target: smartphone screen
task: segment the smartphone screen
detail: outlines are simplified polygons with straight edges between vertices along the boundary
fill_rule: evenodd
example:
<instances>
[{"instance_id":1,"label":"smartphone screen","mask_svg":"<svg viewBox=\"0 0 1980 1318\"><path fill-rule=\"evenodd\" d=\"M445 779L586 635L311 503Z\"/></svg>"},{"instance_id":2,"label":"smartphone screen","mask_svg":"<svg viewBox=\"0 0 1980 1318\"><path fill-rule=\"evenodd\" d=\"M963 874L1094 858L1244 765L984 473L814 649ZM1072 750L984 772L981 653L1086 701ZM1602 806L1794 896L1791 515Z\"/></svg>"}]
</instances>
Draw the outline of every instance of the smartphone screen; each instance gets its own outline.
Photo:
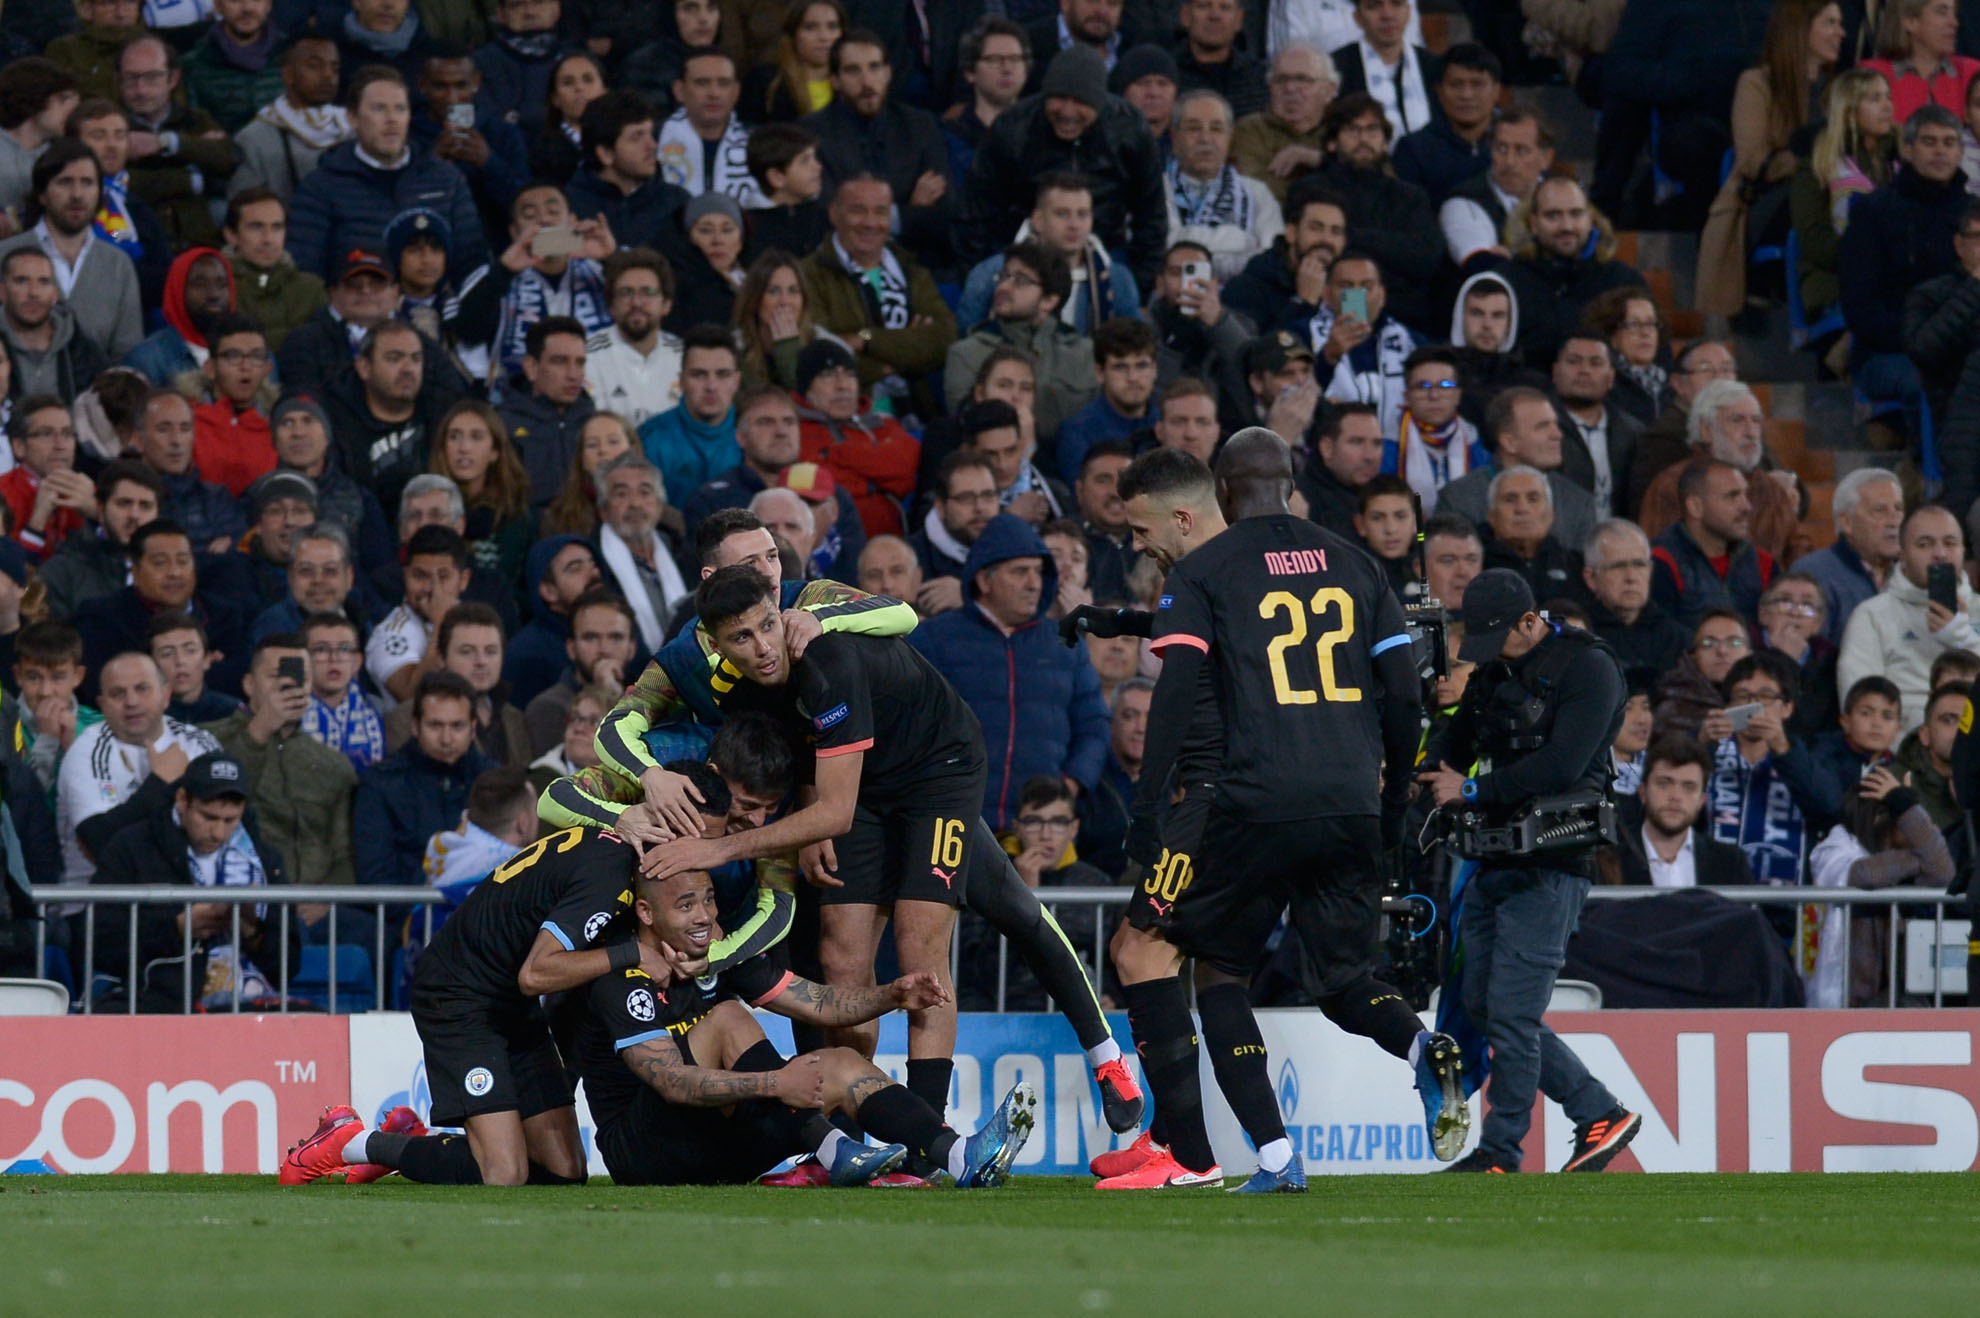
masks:
<instances>
[{"instance_id":1,"label":"smartphone screen","mask_svg":"<svg viewBox=\"0 0 1980 1318\"><path fill-rule=\"evenodd\" d=\"M1953 613L1959 612L1957 592L1957 568L1951 563L1931 564L1928 569L1928 598Z\"/></svg>"},{"instance_id":2,"label":"smartphone screen","mask_svg":"<svg viewBox=\"0 0 1980 1318\"><path fill-rule=\"evenodd\" d=\"M1755 715L1765 707L1760 703L1750 703L1742 705L1730 707L1725 711L1731 721L1732 731L1736 733L1743 730Z\"/></svg>"},{"instance_id":3,"label":"smartphone screen","mask_svg":"<svg viewBox=\"0 0 1980 1318\"><path fill-rule=\"evenodd\" d=\"M1367 323L1369 318L1367 289L1353 288L1344 290L1341 295L1341 311L1344 316Z\"/></svg>"},{"instance_id":4,"label":"smartphone screen","mask_svg":"<svg viewBox=\"0 0 1980 1318\"><path fill-rule=\"evenodd\" d=\"M292 655L278 660L277 675L279 681L291 682L299 686L306 685L307 677L304 661L301 657Z\"/></svg>"}]
</instances>

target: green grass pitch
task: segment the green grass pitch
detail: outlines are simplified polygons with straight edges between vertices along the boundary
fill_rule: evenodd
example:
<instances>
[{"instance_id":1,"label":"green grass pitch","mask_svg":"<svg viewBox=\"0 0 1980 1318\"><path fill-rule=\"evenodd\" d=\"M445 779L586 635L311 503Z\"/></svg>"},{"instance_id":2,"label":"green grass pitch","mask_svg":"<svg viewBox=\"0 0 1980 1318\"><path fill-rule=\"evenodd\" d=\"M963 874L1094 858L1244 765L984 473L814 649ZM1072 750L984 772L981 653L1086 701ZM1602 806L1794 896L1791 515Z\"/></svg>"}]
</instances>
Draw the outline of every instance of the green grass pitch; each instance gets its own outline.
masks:
<instances>
[{"instance_id":1,"label":"green grass pitch","mask_svg":"<svg viewBox=\"0 0 1980 1318\"><path fill-rule=\"evenodd\" d=\"M1252 1200L1204 1190L1101 1196L1081 1181L1023 1177L999 1192L583 1189L466 1190L385 1183L279 1189L270 1177L0 1177L0 1314L408 1315L741 1314L1316 1314L1745 1315L1970 1313L1980 1293L1980 1181L1970 1175L1556 1176L1316 1178L1307 1196Z\"/></svg>"}]
</instances>

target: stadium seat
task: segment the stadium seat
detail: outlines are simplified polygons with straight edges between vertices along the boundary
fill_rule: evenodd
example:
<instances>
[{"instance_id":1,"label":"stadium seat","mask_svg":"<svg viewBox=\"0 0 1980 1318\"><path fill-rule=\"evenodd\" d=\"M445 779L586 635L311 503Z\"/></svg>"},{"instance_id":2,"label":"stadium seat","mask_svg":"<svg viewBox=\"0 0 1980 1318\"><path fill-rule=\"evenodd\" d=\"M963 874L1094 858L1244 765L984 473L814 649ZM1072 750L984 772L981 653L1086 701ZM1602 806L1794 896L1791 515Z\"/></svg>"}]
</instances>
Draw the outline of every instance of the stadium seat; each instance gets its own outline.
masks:
<instances>
[{"instance_id":1,"label":"stadium seat","mask_svg":"<svg viewBox=\"0 0 1980 1318\"><path fill-rule=\"evenodd\" d=\"M1809 322L1801 294L1798 272L1800 253L1799 237L1791 228L1783 248L1790 333L1790 346L1797 349L1819 343L1846 328L1840 305L1833 306L1813 323Z\"/></svg>"},{"instance_id":2,"label":"stadium seat","mask_svg":"<svg viewBox=\"0 0 1980 1318\"><path fill-rule=\"evenodd\" d=\"M357 944L339 944L336 948L336 1008L339 1013L362 1013L376 1008L376 990L372 957L367 949ZM290 985L290 997L306 998L329 1009L331 974L330 949L322 944L302 947L299 965Z\"/></svg>"},{"instance_id":3,"label":"stadium seat","mask_svg":"<svg viewBox=\"0 0 1980 1318\"><path fill-rule=\"evenodd\" d=\"M59 1016L69 1014L69 991L61 984L47 979L0 978L0 1017Z\"/></svg>"}]
</instances>

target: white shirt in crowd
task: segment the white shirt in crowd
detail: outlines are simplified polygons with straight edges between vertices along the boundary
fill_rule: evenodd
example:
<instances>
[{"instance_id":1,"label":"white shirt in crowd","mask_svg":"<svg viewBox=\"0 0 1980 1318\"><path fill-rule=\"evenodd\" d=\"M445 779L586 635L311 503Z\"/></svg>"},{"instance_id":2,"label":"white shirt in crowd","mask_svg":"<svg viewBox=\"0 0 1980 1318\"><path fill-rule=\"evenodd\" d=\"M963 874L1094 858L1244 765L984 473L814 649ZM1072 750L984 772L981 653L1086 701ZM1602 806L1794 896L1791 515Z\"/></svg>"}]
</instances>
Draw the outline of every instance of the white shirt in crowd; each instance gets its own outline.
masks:
<instances>
[{"instance_id":1,"label":"white shirt in crowd","mask_svg":"<svg viewBox=\"0 0 1980 1318\"><path fill-rule=\"evenodd\" d=\"M426 621L407 605L401 604L393 609L374 630L366 645L366 668L378 690L378 702L381 712L389 712L398 703L386 688L387 679L402 668L417 663L423 658L430 640L430 628Z\"/></svg>"},{"instance_id":2,"label":"white shirt in crowd","mask_svg":"<svg viewBox=\"0 0 1980 1318\"><path fill-rule=\"evenodd\" d=\"M1345 45L1358 43L1363 33L1353 19L1357 0L1271 0L1266 24L1269 55L1274 58L1289 45L1304 44L1323 52L1331 52ZM1404 39L1411 45L1423 45L1423 38L1420 18L1413 7Z\"/></svg>"},{"instance_id":3,"label":"white shirt in crowd","mask_svg":"<svg viewBox=\"0 0 1980 1318\"><path fill-rule=\"evenodd\" d=\"M1695 849L1695 830L1687 830L1681 847L1675 858L1667 862L1661 859L1647 827L1642 832L1651 885L1658 888L1688 888L1696 886Z\"/></svg>"},{"instance_id":4,"label":"white shirt in crowd","mask_svg":"<svg viewBox=\"0 0 1980 1318\"><path fill-rule=\"evenodd\" d=\"M1398 63L1393 69L1383 63L1373 48L1364 41L1359 43L1364 69L1367 92L1382 106L1397 139L1429 124L1431 119L1429 91L1413 44L1405 43Z\"/></svg>"},{"instance_id":5,"label":"white shirt in crowd","mask_svg":"<svg viewBox=\"0 0 1980 1318\"><path fill-rule=\"evenodd\" d=\"M597 409L620 414L636 428L649 418L679 403L682 349L679 337L663 332L659 334L652 352L644 355L613 326L592 335L587 342L586 387Z\"/></svg>"},{"instance_id":6,"label":"white shirt in crowd","mask_svg":"<svg viewBox=\"0 0 1980 1318\"><path fill-rule=\"evenodd\" d=\"M82 850L75 831L80 823L126 802L150 774L151 751L177 746L191 758L222 749L218 740L199 727L166 717L160 741L151 748L116 740L107 722L95 724L79 734L62 759L57 779L57 827L62 840L64 862L62 882L69 885L87 884L95 872L95 864Z\"/></svg>"}]
</instances>

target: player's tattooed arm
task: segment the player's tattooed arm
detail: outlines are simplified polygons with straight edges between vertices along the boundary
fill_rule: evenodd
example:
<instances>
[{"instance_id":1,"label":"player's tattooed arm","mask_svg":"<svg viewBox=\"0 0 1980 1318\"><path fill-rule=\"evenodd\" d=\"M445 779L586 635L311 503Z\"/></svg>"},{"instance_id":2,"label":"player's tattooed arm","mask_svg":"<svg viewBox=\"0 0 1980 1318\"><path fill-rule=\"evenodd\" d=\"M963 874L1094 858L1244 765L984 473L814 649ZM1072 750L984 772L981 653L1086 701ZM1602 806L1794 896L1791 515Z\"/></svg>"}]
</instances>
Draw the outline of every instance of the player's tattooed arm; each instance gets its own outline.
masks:
<instances>
[{"instance_id":1,"label":"player's tattooed arm","mask_svg":"<svg viewBox=\"0 0 1980 1318\"><path fill-rule=\"evenodd\" d=\"M752 1099L773 1099L795 1108L819 1111L825 1104L823 1068L815 1055L793 1060L777 1071L735 1072L702 1068L687 1064L671 1036L663 1036L622 1049L619 1055L633 1073L668 1102L681 1106L722 1107Z\"/></svg>"},{"instance_id":2,"label":"player's tattooed arm","mask_svg":"<svg viewBox=\"0 0 1980 1318\"><path fill-rule=\"evenodd\" d=\"M884 986L831 986L793 975L778 996L760 1005L792 1019L822 1027L839 1027L867 1022L898 1008L913 1011L946 1004L951 996L945 986L931 974L922 972L902 977Z\"/></svg>"}]
</instances>

